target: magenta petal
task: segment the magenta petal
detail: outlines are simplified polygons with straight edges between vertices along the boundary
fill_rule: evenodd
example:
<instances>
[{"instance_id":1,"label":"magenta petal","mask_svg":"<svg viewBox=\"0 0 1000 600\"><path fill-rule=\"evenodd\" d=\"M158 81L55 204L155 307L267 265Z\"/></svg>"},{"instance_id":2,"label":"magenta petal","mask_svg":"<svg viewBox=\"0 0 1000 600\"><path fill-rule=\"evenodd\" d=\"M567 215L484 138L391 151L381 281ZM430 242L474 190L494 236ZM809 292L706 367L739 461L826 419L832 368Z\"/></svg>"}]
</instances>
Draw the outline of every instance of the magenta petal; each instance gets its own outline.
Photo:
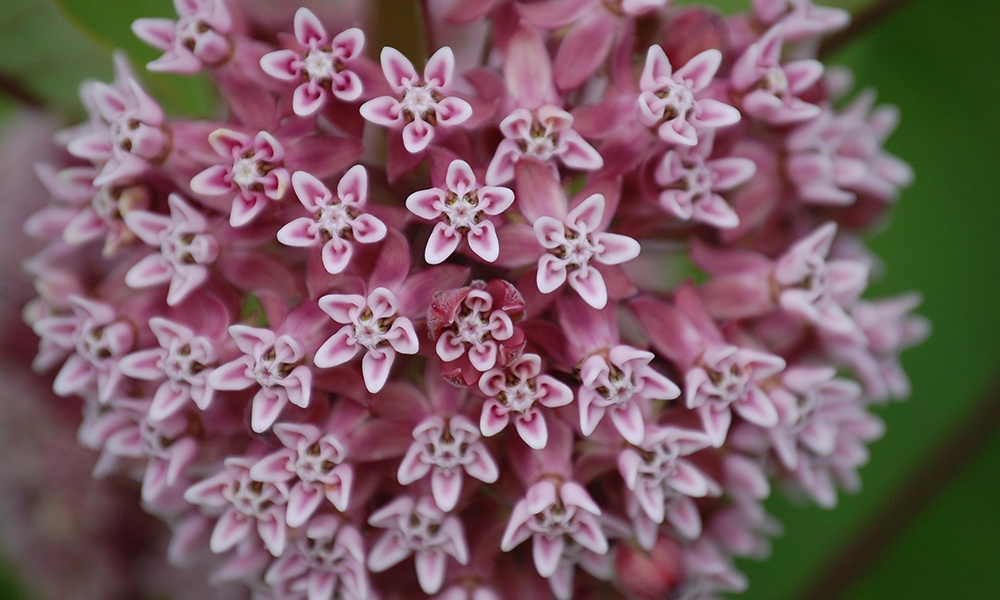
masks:
<instances>
[{"instance_id":1,"label":"magenta petal","mask_svg":"<svg viewBox=\"0 0 1000 600\"><path fill-rule=\"evenodd\" d=\"M241 514L234 508L230 508L220 517L212 533L210 541L210 547L213 553L222 553L228 550L247 537L251 529L251 523L249 519Z\"/></svg>"},{"instance_id":2,"label":"magenta petal","mask_svg":"<svg viewBox=\"0 0 1000 600\"><path fill-rule=\"evenodd\" d=\"M401 485L409 485L425 477L431 471L431 464L423 460L424 450L422 446L418 443L411 444L403 458L397 470L397 479Z\"/></svg>"},{"instance_id":3,"label":"magenta petal","mask_svg":"<svg viewBox=\"0 0 1000 600\"><path fill-rule=\"evenodd\" d=\"M740 416L753 423L762 427L772 427L778 424L778 414L771 400L763 390L756 386L751 386L745 396L734 404L733 407Z\"/></svg>"},{"instance_id":4,"label":"magenta petal","mask_svg":"<svg viewBox=\"0 0 1000 600\"><path fill-rule=\"evenodd\" d=\"M279 242L285 245L295 247L309 247L318 243L320 239L319 230L316 226L316 221L308 217L301 217L295 219L284 226L277 232L277 238Z\"/></svg>"},{"instance_id":5,"label":"magenta petal","mask_svg":"<svg viewBox=\"0 0 1000 600\"><path fill-rule=\"evenodd\" d=\"M462 489L462 475L460 471L449 469L447 470L438 468L433 471L431 481L433 496L436 503L442 511L449 512L456 506Z\"/></svg>"},{"instance_id":6,"label":"magenta petal","mask_svg":"<svg viewBox=\"0 0 1000 600\"><path fill-rule=\"evenodd\" d=\"M383 96L375 98L364 103L359 109L362 116L367 120L378 125L386 127L392 127L402 122L401 104L394 98L390 96Z\"/></svg>"},{"instance_id":7,"label":"magenta petal","mask_svg":"<svg viewBox=\"0 0 1000 600\"><path fill-rule=\"evenodd\" d=\"M446 556L443 550L436 548L429 548L416 552L415 565L419 584L422 590L427 594L434 594L441 590L444 582L446 571Z\"/></svg>"},{"instance_id":8,"label":"magenta petal","mask_svg":"<svg viewBox=\"0 0 1000 600\"><path fill-rule=\"evenodd\" d=\"M559 181L551 169L546 165L534 159L525 159L518 162L516 169L516 195L518 208L529 221L533 222L543 216L562 218L566 213L565 197Z\"/></svg>"},{"instance_id":9,"label":"magenta petal","mask_svg":"<svg viewBox=\"0 0 1000 600\"><path fill-rule=\"evenodd\" d=\"M500 402L493 398L490 398L484 403L480 419L480 429L484 437L492 437L505 429L509 422L509 414Z\"/></svg>"},{"instance_id":10,"label":"magenta petal","mask_svg":"<svg viewBox=\"0 0 1000 600\"><path fill-rule=\"evenodd\" d=\"M696 128L717 128L727 126L738 122L741 118L740 111L731 106L710 98L698 100L697 108L693 121Z\"/></svg>"},{"instance_id":11,"label":"magenta petal","mask_svg":"<svg viewBox=\"0 0 1000 600\"><path fill-rule=\"evenodd\" d=\"M289 527L296 528L304 525L314 513L324 498L323 491L321 487L299 482L290 489L286 511L286 522Z\"/></svg>"},{"instance_id":12,"label":"magenta petal","mask_svg":"<svg viewBox=\"0 0 1000 600\"><path fill-rule=\"evenodd\" d=\"M141 18L136 20L131 24L131 28L134 34L142 40L147 43L162 51L167 51L172 48L175 38L176 23L168 19L158 18Z\"/></svg>"},{"instance_id":13,"label":"magenta petal","mask_svg":"<svg viewBox=\"0 0 1000 600\"><path fill-rule=\"evenodd\" d=\"M576 131L571 129L560 132L558 152L560 159L568 168L591 171L599 169L603 166L604 162L599 152L592 146Z\"/></svg>"},{"instance_id":14,"label":"magenta petal","mask_svg":"<svg viewBox=\"0 0 1000 600\"><path fill-rule=\"evenodd\" d=\"M544 406L552 408L563 406L570 403L573 398L573 391L565 384L548 375L540 375L536 381L538 402Z\"/></svg>"},{"instance_id":15,"label":"magenta petal","mask_svg":"<svg viewBox=\"0 0 1000 600\"><path fill-rule=\"evenodd\" d=\"M562 536L550 536L542 534L536 534L533 538L533 544L532 553L534 564L539 575L546 578L551 577L555 572L562 557L563 551L565 547L565 538Z\"/></svg>"},{"instance_id":16,"label":"magenta petal","mask_svg":"<svg viewBox=\"0 0 1000 600\"><path fill-rule=\"evenodd\" d=\"M309 116L315 113L326 103L327 97L327 91L321 86L312 82L305 82L296 87L293 93L292 104L294 113L301 117Z\"/></svg>"},{"instance_id":17,"label":"magenta petal","mask_svg":"<svg viewBox=\"0 0 1000 600\"><path fill-rule=\"evenodd\" d=\"M130 288L144 288L159 285L170 281L174 274L174 268L158 252L145 257L138 262L126 273L125 282Z\"/></svg>"},{"instance_id":18,"label":"magenta petal","mask_svg":"<svg viewBox=\"0 0 1000 600\"><path fill-rule=\"evenodd\" d=\"M349 264L353 253L353 248L351 243L339 237L331 237L324 245L321 253L324 266L328 273L333 274L338 274L344 271Z\"/></svg>"},{"instance_id":19,"label":"magenta petal","mask_svg":"<svg viewBox=\"0 0 1000 600\"><path fill-rule=\"evenodd\" d=\"M588 267L580 268L568 274L567 280L569 284L580 296L584 301L592 307L600 310L606 306L608 298L607 291L603 276L596 268L589 266Z\"/></svg>"},{"instance_id":20,"label":"magenta petal","mask_svg":"<svg viewBox=\"0 0 1000 600\"><path fill-rule=\"evenodd\" d=\"M392 347L384 347L386 348L371 349L366 353L362 361L362 371L364 378L366 387L370 393L377 393L384 385L388 377L396 352Z\"/></svg>"},{"instance_id":21,"label":"magenta petal","mask_svg":"<svg viewBox=\"0 0 1000 600\"><path fill-rule=\"evenodd\" d=\"M157 390L149 407L149 419L156 421L162 420L180 411L191 397L190 391L185 387L168 382L164 382Z\"/></svg>"},{"instance_id":22,"label":"magenta petal","mask_svg":"<svg viewBox=\"0 0 1000 600\"><path fill-rule=\"evenodd\" d=\"M369 214L361 214L351 221L351 226L354 239L360 243L374 243L380 241L385 238L387 231L386 225L381 221L375 217Z\"/></svg>"},{"instance_id":23,"label":"magenta petal","mask_svg":"<svg viewBox=\"0 0 1000 600\"><path fill-rule=\"evenodd\" d=\"M700 513L696 505L690 498L684 497L680 497L672 501L667 508L665 515L670 524L674 526L680 533L689 539L697 539L701 534L702 527Z\"/></svg>"},{"instance_id":24,"label":"magenta petal","mask_svg":"<svg viewBox=\"0 0 1000 600\"><path fill-rule=\"evenodd\" d=\"M677 81L684 81L689 84L693 91L699 91L708 86L721 64L723 54L717 49L713 48L704 51L693 57L682 67L675 72L673 77Z\"/></svg>"},{"instance_id":25,"label":"magenta petal","mask_svg":"<svg viewBox=\"0 0 1000 600\"><path fill-rule=\"evenodd\" d=\"M261 389L254 397L252 402L251 419L251 426L254 432L261 433L270 428L272 424L276 421L287 402L285 396L272 391Z\"/></svg>"},{"instance_id":26,"label":"magenta petal","mask_svg":"<svg viewBox=\"0 0 1000 600\"><path fill-rule=\"evenodd\" d=\"M230 225L235 228L245 226L266 208L268 204L268 199L263 196L255 194L249 198L241 194L233 198L232 208L230 216Z\"/></svg>"},{"instance_id":27,"label":"magenta petal","mask_svg":"<svg viewBox=\"0 0 1000 600\"><path fill-rule=\"evenodd\" d=\"M269 75L275 78L286 81L294 81L299 78L299 68L294 65L299 59L299 55L291 50L279 50L264 55L260 60L260 65L263 71Z\"/></svg>"},{"instance_id":28,"label":"magenta petal","mask_svg":"<svg viewBox=\"0 0 1000 600\"><path fill-rule=\"evenodd\" d=\"M536 277L536 285L539 291L544 294L548 294L553 292L564 284L567 279L567 273L565 263L552 254L545 254L538 260L538 269Z\"/></svg>"},{"instance_id":29,"label":"magenta petal","mask_svg":"<svg viewBox=\"0 0 1000 600\"><path fill-rule=\"evenodd\" d=\"M570 534L576 542L585 548L597 554L605 554L608 550L608 544L607 539L600 526L600 524L593 514L583 513L577 514L577 529Z\"/></svg>"},{"instance_id":30,"label":"magenta petal","mask_svg":"<svg viewBox=\"0 0 1000 600\"><path fill-rule=\"evenodd\" d=\"M605 210L605 197L601 194L592 194L585 199L577 206L567 214L566 222L577 225L582 231L591 232L600 228L601 223Z\"/></svg>"},{"instance_id":31,"label":"magenta petal","mask_svg":"<svg viewBox=\"0 0 1000 600\"><path fill-rule=\"evenodd\" d=\"M310 173L303 171L297 171L292 174L290 179L293 190L303 206L311 212L316 212L327 205L332 198L332 194L328 188L318 179Z\"/></svg>"},{"instance_id":32,"label":"magenta petal","mask_svg":"<svg viewBox=\"0 0 1000 600\"><path fill-rule=\"evenodd\" d=\"M515 426L519 435L526 444L533 449L540 450L546 447L548 436L548 431L545 419L541 412L536 410L532 410L526 412L515 419Z\"/></svg>"},{"instance_id":33,"label":"magenta petal","mask_svg":"<svg viewBox=\"0 0 1000 600\"><path fill-rule=\"evenodd\" d=\"M610 51L617 29L616 18L610 12L601 10L592 10L572 25L560 44L553 67L557 86L562 90L569 90L579 87L599 69Z\"/></svg>"},{"instance_id":34,"label":"magenta petal","mask_svg":"<svg viewBox=\"0 0 1000 600\"><path fill-rule=\"evenodd\" d=\"M427 123L421 119L417 119L404 126L402 133L402 138L405 149L412 154L418 153L424 150L430 143L434 136L434 127Z\"/></svg>"},{"instance_id":35,"label":"magenta petal","mask_svg":"<svg viewBox=\"0 0 1000 600\"><path fill-rule=\"evenodd\" d=\"M192 292L199 287L208 279L209 271L204 265L195 264L193 265L182 265L176 268L170 283L167 296L167 304L170 306L176 306L182 302Z\"/></svg>"},{"instance_id":36,"label":"magenta petal","mask_svg":"<svg viewBox=\"0 0 1000 600\"><path fill-rule=\"evenodd\" d=\"M436 188L421 190L410 194L405 203L408 210L414 214L426 220L435 220L441 216L445 198L445 192Z\"/></svg>"},{"instance_id":37,"label":"magenta petal","mask_svg":"<svg viewBox=\"0 0 1000 600\"><path fill-rule=\"evenodd\" d=\"M324 342L316 352L314 358L314 363L317 367L324 368L334 367L349 361L356 355L360 348L356 343L351 332L354 328L350 326L343 328Z\"/></svg>"},{"instance_id":38,"label":"magenta petal","mask_svg":"<svg viewBox=\"0 0 1000 600\"><path fill-rule=\"evenodd\" d=\"M304 46L317 45L321 45L327 41L327 34L322 24L315 14L305 7L301 7L295 12L293 27L296 40Z\"/></svg>"},{"instance_id":39,"label":"magenta petal","mask_svg":"<svg viewBox=\"0 0 1000 600\"><path fill-rule=\"evenodd\" d=\"M389 84L397 94L405 90L404 84L418 81L418 76L412 64L404 55L394 48L390 47L384 47L381 52L380 60L383 72Z\"/></svg>"},{"instance_id":40,"label":"magenta petal","mask_svg":"<svg viewBox=\"0 0 1000 600\"><path fill-rule=\"evenodd\" d=\"M632 444L637 445L641 444L645 436L645 426L642 413L638 405L634 402L629 402L623 407L616 408L611 411L611 419L619 432L625 440Z\"/></svg>"},{"instance_id":41,"label":"magenta petal","mask_svg":"<svg viewBox=\"0 0 1000 600\"><path fill-rule=\"evenodd\" d=\"M256 381L249 374L252 369L252 358L245 356L215 368L209 376L208 382L211 387L218 390L241 390L247 388Z\"/></svg>"},{"instance_id":42,"label":"magenta petal","mask_svg":"<svg viewBox=\"0 0 1000 600\"><path fill-rule=\"evenodd\" d=\"M485 221L479 225L478 229L471 229L467 235L467 240L470 248L474 253L487 262L495 262L499 256L500 248L498 237L493 222Z\"/></svg>"},{"instance_id":43,"label":"magenta petal","mask_svg":"<svg viewBox=\"0 0 1000 600\"><path fill-rule=\"evenodd\" d=\"M460 234L454 229L444 222L439 222L435 226L428 240L424 255L426 263L436 265L441 263L454 253L462 239Z\"/></svg>"},{"instance_id":44,"label":"magenta petal","mask_svg":"<svg viewBox=\"0 0 1000 600\"><path fill-rule=\"evenodd\" d=\"M287 529L284 520L272 518L257 520L257 530L259 535L265 546L274 557L278 557L282 555L285 549L287 538Z\"/></svg>"},{"instance_id":45,"label":"magenta petal","mask_svg":"<svg viewBox=\"0 0 1000 600\"><path fill-rule=\"evenodd\" d=\"M699 409L704 429L714 447L721 447L725 441L732 419L731 411L728 409L717 411L713 410L711 404L703 404Z\"/></svg>"},{"instance_id":46,"label":"magenta petal","mask_svg":"<svg viewBox=\"0 0 1000 600\"><path fill-rule=\"evenodd\" d=\"M468 120L472 116L473 112L472 106L466 101L455 97L446 97L437 103L436 108L437 121L439 125L447 127L460 125Z\"/></svg>"},{"instance_id":47,"label":"magenta petal","mask_svg":"<svg viewBox=\"0 0 1000 600\"><path fill-rule=\"evenodd\" d=\"M409 556L412 551L409 546L402 541L397 533L390 532L385 534L375 542L369 553L367 560L367 565L369 570L374 573L382 572L397 564Z\"/></svg>"},{"instance_id":48,"label":"magenta petal","mask_svg":"<svg viewBox=\"0 0 1000 600\"><path fill-rule=\"evenodd\" d=\"M450 47L444 46L435 52L428 60L424 69L424 79L428 86L433 86L445 90L450 89L452 75L455 61L453 52Z\"/></svg>"},{"instance_id":49,"label":"magenta petal","mask_svg":"<svg viewBox=\"0 0 1000 600\"><path fill-rule=\"evenodd\" d=\"M641 248L639 242L629 237L617 234L607 233L593 234L594 240L601 248L601 252L593 258L602 264L614 265L623 263L633 259L639 255Z\"/></svg>"},{"instance_id":50,"label":"magenta petal","mask_svg":"<svg viewBox=\"0 0 1000 600\"><path fill-rule=\"evenodd\" d=\"M128 377L150 381L158 380L164 376L164 372L159 362L164 358L165 352L162 348L153 348L136 352L123 357L119 362L119 369Z\"/></svg>"}]
</instances>

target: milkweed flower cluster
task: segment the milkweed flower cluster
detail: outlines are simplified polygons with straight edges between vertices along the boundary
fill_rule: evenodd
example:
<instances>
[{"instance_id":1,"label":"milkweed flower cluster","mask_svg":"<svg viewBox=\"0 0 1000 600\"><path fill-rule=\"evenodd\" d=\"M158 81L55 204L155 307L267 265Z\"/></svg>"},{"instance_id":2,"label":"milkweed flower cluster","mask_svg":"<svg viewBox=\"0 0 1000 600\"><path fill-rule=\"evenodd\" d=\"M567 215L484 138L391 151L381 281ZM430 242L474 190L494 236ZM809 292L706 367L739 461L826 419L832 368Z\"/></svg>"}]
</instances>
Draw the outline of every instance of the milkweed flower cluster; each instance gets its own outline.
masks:
<instances>
[{"instance_id":1,"label":"milkweed flower cluster","mask_svg":"<svg viewBox=\"0 0 1000 600\"><path fill-rule=\"evenodd\" d=\"M747 586L732 559L764 554L777 525L760 506L776 481L829 508L842 488L855 489L868 444L883 432L870 406L909 392L897 355L927 335L914 296L862 300L875 262L858 236L888 210L913 175L881 146L897 122L893 107L875 106L870 92L844 103L845 77L811 57L819 37L846 25L847 14L802 0L752 0L747 12L725 17L710 8L659 1L563 1L477 0L424 3L425 57L370 45L363 13L320 16L304 8L275 21L223 0L177 0L178 20L140 19L132 29L164 53L149 70L204 74L217 85L225 108L214 121L167 115L123 58L111 83L85 82L81 94L90 119L56 136L65 158L38 168L52 201L25 224L47 247L29 263L38 294L24 314L41 341L34 368L54 373L53 391L85 402L80 441L101 453L100 471L141 481L143 507L174 530L171 557L214 555L215 579L241 583L260 599L597 597L708 598ZM445 39L465 26L483 33Z\"/></svg>"}]
</instances>

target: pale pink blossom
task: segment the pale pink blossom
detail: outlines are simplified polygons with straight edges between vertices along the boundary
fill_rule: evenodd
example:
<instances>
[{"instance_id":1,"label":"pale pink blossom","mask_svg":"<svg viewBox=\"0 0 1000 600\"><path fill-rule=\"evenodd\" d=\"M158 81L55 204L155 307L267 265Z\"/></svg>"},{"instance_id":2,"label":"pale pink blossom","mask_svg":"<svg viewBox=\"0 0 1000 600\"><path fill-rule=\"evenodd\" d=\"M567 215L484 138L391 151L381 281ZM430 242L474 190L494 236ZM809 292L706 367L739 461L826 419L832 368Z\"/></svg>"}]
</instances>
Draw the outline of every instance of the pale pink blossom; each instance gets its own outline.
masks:
<instances>
[{"instance_id":1,"label":"pale pink blossom","mask_svg":"<svg viewBox=\"0 0 1000 600\"><path fill-rule=\"evenodd\" d=\"M434 502L443 512L451 512L457 504L462 491L463 481L462 471L471 477L488 484L495 483L499 475L498 466L480 439L479 429L468 419L459 415L444 418L432 414L416 425L412 434L414 440L398 468L397 478L402 485L409 485L429 475Z\"/></svg>"},{"instance_id":2,"label":"pale pink blossom","mask_svg":"<svg viewBox=\"0 0 1000 600\"><path fill-rule=\"evenodd\" d=\"M480 421L480 430L484 436L491 437L505 429L512 419L519 436L529 446L535 449L545 448L548 438L548 429L544 412L538 407L555 408L571 403L573 399L573 392L568 386L550 375L541 373L541 357L536 354L524 354L503 367L495 367L483 373L478 383L479 388L488 398L483 405Z\"/></svg>"},{"instance_id":3,"label":"pale pink blossom","mask_svg":"<svg viewBox=\"0 0 1000 600\"><path fill-rule=\"evenodd\" d=\"M345 325L317 350L314 361L317 366L323 368L336 366L350 361L360 351L366 351L361 364L366 386L373 394L384 386L397 353L407 355L416 353L420 346L411 319L398 315L396 295L385 287L379 287L371 291L366 298L360 295L328 294L319 299L319 305L336 323Z\"/></svg>"},{"instance_id":4,"label":"pale pink blossom","mask_svg":"<svg viewBox=\"0 0 1000 600\"><path fill-rule=\"evenodd\" d=\"M282 244L295 247L310 247L322 245L321 255L325 269L331 274L339 274L347 268L354 252L353 243L370 244L380 241L385 237L387 229L383 222L369 213L361 212L367 202L367 173L362 165L356 165L345 173L338 184L336 196L317 178L303 171L294 172L291 177L291 185L300 202L311 215L307 217L298 217L278 230L277 237Z\"/></svg>"},{"instance_id":5,"label":"pale pink blossom","mask_svg":"<svg viewBox=\"0 0 1000 600\"><path fill-rule=\"evenodd\" d=\"M294 540L284 554L272 563L264 575L265 582L272 586L287 585L290 591L297 594L294 598L343 598L347 600L364 600L370 597L370 582L365 563L365 554L363 538L356 528L349 524L343 524L335 515L319 515L311 520L304 528L304 534Z\"/></svg>"},{"instance_id":6,"label":"pale pink blossom","mask_svg":"<svg viewBox=\"0 0 1000 600\"><path fill-rule=\"evenodd\" d=\"M453 254L464 236L471 250L485 262L495 262L501 250L494 223L490 218L500 215L514 203L514 191L504 187L478 185L475 175L467 161L455 160L448 165L444 188L433 188L412 193L406 200L406 208L420 218L436 222L426 247L424 257L428 264L439 264Z\"/></svg>"},{"instance_id":7,"label":"pale pink blossom","mask_svg":"<svg viewBox=\"0 0 1000 600\"><path fill-rule=\"evenodd\" d=\"M150 319L149 326L160 346L132 353L122 358L118 366L124 374L135 379L161 382L149 407L149 417L154 420L161 420L176 414L191 402L200 410L207 410L214 396L214 389L208 385L208 377L219 358L217 350L218 342L204 335L197 335L190 327L158 316Z\"/></svg>"},{"instance_id":8,"label":"pale pink blossom","mask_svg":"<svg viewBox=\"0 0 1000 600\"><path fill-rule=\"evenodd\" d=\"M363 104L360 109L364 118L378 125L395 129L402 129L403 144L409 153L418 153L426 149L433 139L437 127L447 128L460 125L472 117L472 106L467 102L450 94L453 82L454 56L451 49L446 46L441 48L428 59L422 76L418 75L411 62L396 49L389 47L383 48L381 55L382 69L394 95L377 97Z\"/></svg>"},{"instance_id":9,"label":"pale pink blossom","mask_svg":"<svg viewBox=\"0 0 1000 600\"><path fill-rule=\"evenodd\" d=\"M277 423L271 430L284 447L262 458L251 467L250 474L253 479L264 482L282 482L289 487L285 520L289 527L296 528L306 523L320 507L324 498L340 512L348 510L354 476L352 467L345 463L347 450L342 440L335 434L323 431L311 424Z\"/></svg>"},{"instance_id":10,"label":"pale pink blossom","mask_svg":"<svg viewBox=\"0 0 1000 600\"><path fill-rule=\"evenodd\" d=\"M353 61L360 56L365 40L363 32L356 27L342 31L331 39L320 21L312 11L302 6L296 13L294 20L294 33L299 50L283 49L264 55L260 60L261 68L270 76L289 82L300 82L292 96L292 108L298 116L309 116L321 109L331 95L342 102L352 102L360 98L363 91L361 80L351 68Z\"/></svg>"},{"instance_id":11,"label":"pale pink blossom","mask_svg":"<svg viewBox=\"0 0 1000 600\"><path fill-rule=\"evenodd\" d=\"M283 199L290 181L288 170L283 166L285 151L280 142L270 133L262 131L253 136L229 129L216 129L209 137L209 142L218 155L229 162L212 166L195 176L189 184L195 193L211 196L218 196L236 193L232 201L230 224L234 227L245 226L267 208L271 201Z\"/></svg>"},{"instance_id":12,"label":"pale pink blossom","mask_svg":"<svg viewBox=\"0 0 1000 600\"><path fill-rule=\"evenodd\" d=\"M385 571L413 554L415 558L416 572L421 589L427 594L434 594L442 588L446 577L449 555L460 564L466 564L469 559L469 552L463 527L459 519L440 510L432 498L424 496L418 499L408 496L401 496L372 513L367 522L374 527L388 530L380 536L369 551L367 562L368 569L375 574Z\"/></svg>"},{"instance_id":13,"label":"pale pink blossom","mask_svg":"<svg viewBox=\"0 0 1000 600\"><path fill-rule=\"evenodd\" d=\"M768 26L781 23L785 31L786 39L797 40L829 33L841 29L847 25L850 20L850 12L840 8L815 5L812 0L752 0L753 15L762 23Z\"/></svg>"},{"instance_id":14,"label":"pale pink blossom","mask_svg":"<svg viewBox=\"0 0 1000 600\"><path fill-rule=\"evenodd\" d=\"M208 279L210 266L218 256L219 245L216 239L209 231L208 220L199 210L189 204L180 195L172 194L168 198L170 216L139 210L130 211L125 217L126 224L133 233L147 245L159 247L159 252L148 255L133 266L125 276L126 284L134 288L144 288L169 283L166 302L172 306L179 304Z\"/></svg>"},{"instance_id":15,"label":"pale pink blossom","mask_svg":"<svg viewBox=\"0 0 1000 600\"><path fill-rule=\"evenodd\" d=\"M586 490L579 484L572 481L554 482L548 479L542 479L531 486L523 497L515 505L501 542L501 550L508 552L528 539L532 538L532 555L535 567L539 575L548 579L555 574L564 558L563 554L567 545L573 542L597 554L604 554L608 549L608 541L599 521L601 510Z\"/></svg>"},{"instance_id":16,"label":"pale pink blossom","mask_svg":"<svg viewBox=\"0 0 1000 600\"><path fill-rule=\"evenodd\" d=\"M214 67L228 60L233 52L229 35L233 27L233 20L224 0L174 0L174 6L178 15L177 22L160 18L138 18L132 25L132 30L140 39L164 52L162 56L146 65L149 70L185 74L197 73L205 66Z\"/></svg>"},{"instance_id":17,"label":"pale pink blossom","mask_svg":"<svg viewBox=\"0 0 1000 600\"><path fill-rule=\"evenodd\" d=\"M184 495L185 500L219 516L212 531L210 546L214 553L226 552L256 534L273 556L280 557L284 552L288 540L284 514L288 496L288 486L281 482L262 482L253 479L250 474L253 461L245 457L230 457L225 460L222 470L188 488Z\"/></svg>"},{"instance_id":18,"label":"pale pink blossom","mask_svg":"<svg viewBox=\"0 0 1000 600\"><path fill-rule=\"evenodd\" d=\"M312 372L306 361L305 349L302 342L287 334L278 334L268 329L233 324L228 331L243 355L214 369L208 379L209 386L217 390L243 390L255 385L259 387L252 400L251 428L257 433L265 431L272 427L288 402L303 409L309 405L312 389Z\"/></svg>"},{"instance_id":19,"label":"pale pink blossom","mask_svg":"<svg viewBox=\"0 0 1000 600\"><path fill-rule=\"evenodd\" d=\"M641 93L638 98L639 120L645 125L656 129L661 139L671 144L691 147L698 143L700 131L712 130L736 123L740 120L740 112L733 107L700 93L711 83L721 63L722 55L718 50L712 49L700 53L675 72L663 50L658 44L649 48L644 69L640 81Z\"/></svg>"},{"instance_id":20,"label":"pale pink blossom","mask_svg":"<svg viewBox=\"0 0 1000 600\"><path fill-rule=\"evenodd\" d=\"M821 62L811 59L802 59L781 64L781 55L785 32L781 25L773 27L743 53L733 66L731 84L734 90L742 95L741 107L743 112L774 125L785 125L802 122L815 117L821 113L821 107L801 99L800 95L822 78L823 68Z\"/></svg>"}]
</instances>

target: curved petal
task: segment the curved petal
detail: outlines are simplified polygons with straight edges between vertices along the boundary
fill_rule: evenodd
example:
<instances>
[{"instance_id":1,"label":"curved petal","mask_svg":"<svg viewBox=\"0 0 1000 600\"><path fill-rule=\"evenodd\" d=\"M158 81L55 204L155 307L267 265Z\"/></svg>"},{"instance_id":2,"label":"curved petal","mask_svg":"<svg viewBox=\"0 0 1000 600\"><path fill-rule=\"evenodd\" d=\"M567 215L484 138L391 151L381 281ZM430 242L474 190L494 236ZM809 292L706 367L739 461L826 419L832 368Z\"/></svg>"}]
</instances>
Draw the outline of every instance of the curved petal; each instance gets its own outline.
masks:
<instances>
[{"instance_id":1,"label":"curved petal","mask_svg":"<svg viewBox=\"0 0 1000 600\"><path fill-rule=\"evenodd\" d=\"M443 222L439 222L435 226L428 240L424 255L425 260L428 264L435 265L440 264L454 253L458 246L462 238L458 232L447 224Z\"/></svg>"},{"instance_id":2,"label":"curved petal","mask_svg":"<svg viewBox=\"0 0 1000 600\"><path fill-rule=\"evenodd\" d=\"M360 348L356 343L352 334L353 327L349 326L343 328L324 342L316 352L313 361L316 366L322 368L333 367L348 362L356 355Z\"/></svg>"},{"instance_id":3,"label":"curved petal","mask_svg":"<svg viewBox=\"0 0 1000 600\"><path fill-rule=\"evenodd\" d=\"M284 49L266 54L260 58L260 65L263 71L272 77L285 81L296 81L299 77L300 69L296 65L300 58L298 54L291 50Z\"/></svg>"}]
</instances>

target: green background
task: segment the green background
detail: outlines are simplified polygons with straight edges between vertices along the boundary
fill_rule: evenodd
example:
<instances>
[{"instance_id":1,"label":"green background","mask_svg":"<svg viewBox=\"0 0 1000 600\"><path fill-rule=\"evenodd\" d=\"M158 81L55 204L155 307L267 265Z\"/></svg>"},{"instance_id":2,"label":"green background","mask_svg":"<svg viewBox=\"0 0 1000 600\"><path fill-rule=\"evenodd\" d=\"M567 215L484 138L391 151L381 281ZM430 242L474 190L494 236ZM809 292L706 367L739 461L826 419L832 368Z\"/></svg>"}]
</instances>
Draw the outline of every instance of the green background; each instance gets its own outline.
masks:
<instances>
[{"instance_id":1,"label":"green background","mask_svg":"<svg viewBox=\"0 0 1000 600\"><path fill-rule=\"evenodd\" d=\"M776 494L768 506L785 527L768 562L740 561L752 584L745 600L807 598L1000 599L1000 436L996 435L1000 401L1000 310L1000 199L997 191L1000 130L1000 12L992 0L896 1L890 14L827 59L828 64L846 64L855 70L858 87L876 86L881 101L899 105L903 122L886 147L915 167L916 183L904 192L889 227L870 238L871 246L887 265L887 275L871 287L869 298L920 289L926 299L919 311L931 319L934 329L929 341L905 354L903 363L913 382L913 398L877 410L888 426L886 437L871 447L872 461L862 472L864 487L860 495L844 496L835 511L793 505ZM138 16L173 16L169 0L131 0L108 12L108 0L0 0L0 73L69 118L80 118L76 83L85 76L110 80L110 48L126 47L139 65L158 55L133 37L127 25ZM155 96L174 112L206 114L212 104L204 80L145 74ZM0 598L31 598L8 583L0 586ZM860 11L874 2L870 0L842 0L834 3ZM0 93L0 115L16 102Z\"/></svg>"}]
</instances>

